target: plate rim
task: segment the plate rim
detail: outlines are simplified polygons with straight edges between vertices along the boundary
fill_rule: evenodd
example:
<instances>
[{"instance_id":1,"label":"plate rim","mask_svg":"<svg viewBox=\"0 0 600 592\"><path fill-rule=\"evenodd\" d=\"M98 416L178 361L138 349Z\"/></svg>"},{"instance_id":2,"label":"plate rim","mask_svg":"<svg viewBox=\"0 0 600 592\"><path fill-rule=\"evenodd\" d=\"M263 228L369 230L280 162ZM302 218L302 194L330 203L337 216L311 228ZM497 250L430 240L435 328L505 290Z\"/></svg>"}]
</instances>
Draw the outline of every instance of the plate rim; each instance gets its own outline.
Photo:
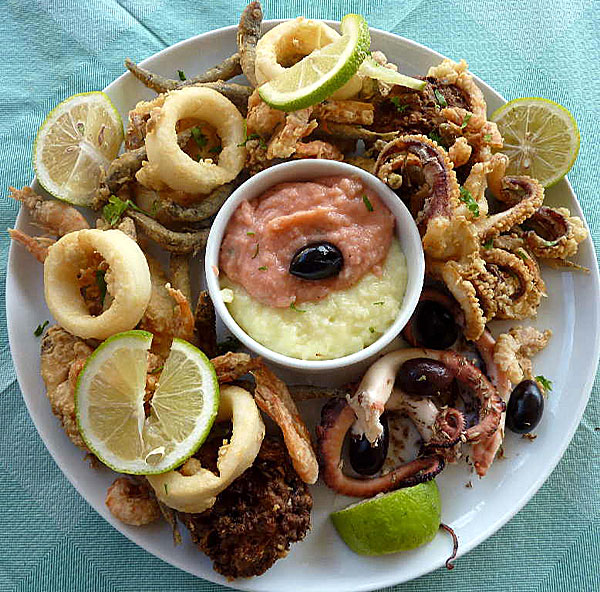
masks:
<instances>
[{"instance_id":1,"label":"plate rim","mask_svg":"<svg viewBox=\"0 0 600 592\"><path fill-rule=\"evenodd\" d=\"M229 582L213 571L199 576L188 569L184 563L155 549L133 531L117 521L112 521L106 512L99 512L79 487L74 469L59 462L56 452L49 446L45 431L37 422L29 402L23 393L20 367L13 356L13 343L18 339L9 305L8 293L15 291L13 275L8 271L14 268L15 249L10 241L5 288L5 306L8 338L14 370L29 415L45 447L62 473L88 505L114 528L136 545L168 564L201 579L236 590L251 590L257 592L273 592L273 586L262 585L260 576L250 579L243 579ZM555 452L543 471L511 509L492 523L486 530L460 546L457 559L468 553L496 532L509 521L524 507L547 480L563 456L580 424L591 395L600 357L600 317L598 317L588 374L584 383L585 396L581 399L572 424L562 445ZM393 571L389 578L381 577L352 587L346 592L366 592L411 581L433 572L445 564L442 559L422 569L417 569L410 578L398 580ZM589 276L595 296L600 299L600 272L589 226L578 198L568 178L564 177L576 208L575 213L581 218L588 233L588 239L583 243L583 247L591 252L593 264ZM201 43L203 37L237 32L237 25L229 25L201 33L168 46L139 62L142 67L148 62L187 45ZM401 42L440 60L445 59L444 55L420 43L396 34L373 27L369 27L370 32ZM506 104L506 99L477 75L472 75L479 86ZM101 92L108 92L133 74L126 71L103 88ZM292 19L267 19L262 22L267 28ZM17 228L24 223L25 214L21 207L14 223ZM310 19L322 21L339 29L339 22L328 19ZM37 182L34 175L32 183Z\"/></svg>"}]
</instances>

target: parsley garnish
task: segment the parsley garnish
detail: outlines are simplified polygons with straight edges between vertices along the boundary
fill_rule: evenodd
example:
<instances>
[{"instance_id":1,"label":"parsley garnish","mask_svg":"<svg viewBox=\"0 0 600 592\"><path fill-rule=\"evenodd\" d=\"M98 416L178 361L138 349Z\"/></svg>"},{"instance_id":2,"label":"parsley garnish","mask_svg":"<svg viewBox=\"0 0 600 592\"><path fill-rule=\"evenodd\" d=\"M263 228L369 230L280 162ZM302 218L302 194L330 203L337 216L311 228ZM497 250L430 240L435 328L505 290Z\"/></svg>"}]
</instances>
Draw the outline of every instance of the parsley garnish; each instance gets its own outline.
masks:
<instances>
[{"instance_id":1,"label":"parsley garnish","mask_svg":"<svg viewBox=\"0 0 600 592\"><path fill-rule=\"evenodd\" d=\"M42 324L37 326L37 327L34 332L34 336L38 337L41 336L45 328L49 323L49 321L47 320Z\"/></svg>"},{"instance_id":2,"label":"parsley garnish","mask_svg":"<svg viewBox=\"0 0 600 592\"><path fill-rule=\"evenodd\" d=\"M369 331L370 333L374 333L375 331L376 330L372 327L369 327Z\"/></svg>"},{"instance_id":3,"label":"parsley garnish","mask_svg":"<svg viewBox=\"0 0 600 592\"><path fill-rule=\"evenodd\" d=\"M435 97L439 105L443 108L447 107L449 105L448 104L444 96L440 91L436 89L434 92Z\"/></svg>"},{"instance_id":4,"label":"parsley garnish","mask_svg":"<svg viewBox=\"0 0 600 592\"><path fill-rule=\"evenodd\" d=\"M178 70L178 74L180 81L185 81L187 78L183 70Z\"/></svg>"},{"instance_id":5,"label":"parsley garnish","mask_svg":"<svg viewBox=\"0 0 600 592\"><path fill-rule=\"evenodd\" d=\"M363 195L362 198L364 203L366 207L369 212L373 212L375 210L374 209L367 195Z\"/></svg>"},{"instance_id":6,"label":"parsley garnish","mask_svg":"<svg viewBox=\"0 0 600 592\"><path fill-rule=\"evenodd\" d=\"M378 302L374 302L373 305L383 305L384 303L384 301L376 301Z\"/></svg>"},{"instance_id":7,"label":"parsley garnish","mask_svg":"<svg viewBox=\"0 0 600 592\"><path fill-rule=\"evenodd\" d=\"M408 109L409 105L405 104L401 104L400 101L399 97L391 97L390 100L395 106L398 112L402 113L403 112L407 109Z\"/></svg>"},{"instance_id":8,"label":"parsley garnish","mask_svg":"<svg viewBox=\"0 0 600 592\"><path fill-rule=\"evenodd\" d=\"M264 271L268 269L267 266L262 266L257 269L260 271Z\"/></svg>"},{"instance_id":9,"label":"parsley garnish","mask_svg":"<svg viewBox=\"0 0 600 592\"><path fill-rule=\"evenodd\" d=\"M200 128L196 126L196 127L191 128L191 133L194 140L196 144L199 148L206 146L207 142L207 138L202 132Z\"/></svg>"},{"instance_id":10,"label":"parsley garnish","mask_svg":"<svg viewBox=\"0 0 600 592\"><path fill-rule=\"evenodd\" d=\"M124 201L112 194L109 198L108 203L104 206L102 211L104 219L113 227L120 219L126 210L129 208L148 215L148 213L143 210L130 200L128 199Z\"/></svg>"},{"instance_id":11,"label":"parsley garnish","mask_svg":"<svg viewBox=\"0 0 600 592\"><path fill-rule=\"evenodd\" d=\"M460 127L461 129L465 129L468 123L472 116L472 114L471 113L467 113Z\"/></svg>"},{"instance_id":12,"label":"parsley garnish","mask_svg":"<svg viewBox=\"0 0 600 592\"><path fill-rule=\"evenodd\" d=\"M415 381L420 382L422 382L427 380L427 379L426 375L422 375Z\"/></svg>"},{"instance_id":13,"label":"parsley garnish","mask_svg":"<svg viewBox=\"0 0 600 592\"><path fill-rule=\"evenodd\" d=\"M222 151L222 147L220 146L215 146L211 148L210 147L209 152L214 154L218 154Z\"/></svg>"},{"instance_id":14,"label":"parsley garnish","mask_svg":"<svg viewBox=\"0 0 600 592\"><path fill-rule=\"evenodd\" d=\"M463 187L460 187L460 200L466 204L468 209L475 217L479 217L479 206L469 190Z\"/></svg>"},{"instance_id":15,"label":"parsley garnish","mask_svg":"<svg viewBox=\"0 0 600 592\"><path fill-rule=\"evenodd\" d=\"M107 286L105 278L106 271L98 269L96 272L96 282L100 291L101 301L103 305L106 296L107 290Z\"/></svg>"},{"instance_id":16,"label":"parsley garnish","mask_svg":"<svg viewBox=\"0 0 600 592\"><path fill-rule=\"evenodd\" d=\"M251 258L253 259L257 257L259 253L259 245L257 242L255 251L252 257Z\"/></svg>"},{"instance_id":17,"label":"parsley garnish","mask_svg":"<svg viewBox=\"0 0 600 592\"><path fill-rule=\"evenodd\" d=\"M246 232L247 236L254 236L255 234L255 232L253 231L248 231Z\"/></svg>"},{"instance_id":18,"label":"parsley garnish","mask_svg":"<svg viewBox=\"0 0 600 592\"><path fill-rule=\"evenodd\" d=\"M295 311L299 313L303 313L307 311L305 310L301 310L297 308L294 302L292 302L289 307L290 309Z\"/></svg>"},{"instance_id":19,"label":"parsley garnish","mask_svg":"<svg viewBox=\"0 0 600 592\"><path fill-rule=\"evenodd\" d=\"M529 257L526 252L522 249L518 249L515 253L518 257L525 261L529 259Z\"/></svg>"},{"instance_id":20,"label":"parsley garnish","mask_svg":"<svg viewBox=\"0 0 600 592\"><path fill-rule=\"evenodd\" d=\"M490 134L485 134L483 137L484 141L486 142L490 142L492 138L492 135Z\"/></svg>"},{"instance_id":21,"label":"parsley garnish","mask_svg":"<svg viewBox=\"0 0 600 592\"><path fill-rule=\"evenodd\" d=\"M487 250L494 248L493 247L493 238L490 238L490 239L485 242L484 241L483 248Z\"/></svg>"},{"instance_id":22,"label":"parsley garnish","mask_svg":"<svg viewBox=\"0 0 600 592\"><path fill-rule=\"evenodd\" d=\"M541 375L537 375L539 376L535 376L535 380L541 384L545 391L551 391L552 389L553 382L548 379L545 376Z\"/></svg>"},{"instance_id":23,"label":"parsley garnish","mask_svg":"<svg viewBox=\"0 0 600 592\"><path fill-rule=\"evenodd\" d=\"M238 144L238 147L242 147L247 145L245 144L250 140L255 140L255 139L259 140L259 144L261 148L266 149L267 145L261 136L257 133L253 133L248 136L246 136L246 138L243 143Z\"/></svg>"},{"instance_id":24,"label":"parsley garnish","mask_svg":"<svg viewBox=\"0 0 600 592\"><path fill-rule=\"evenodd\" d=\"M164 364L163 364L150 372L150 374L157 374L163 370L164 366Z\"/></svg>"},{"instance_id":25,"label":"parsley garnish","mask_svg":"<svg viewBox=\"0 0 600 592\"><path fill-rule=\"evenodd\" d=\"M441 146L443 145L442 138L440 134L434 131L433 131L428 134L428 138L435 142Z\"/></svg>"}]
</instances>

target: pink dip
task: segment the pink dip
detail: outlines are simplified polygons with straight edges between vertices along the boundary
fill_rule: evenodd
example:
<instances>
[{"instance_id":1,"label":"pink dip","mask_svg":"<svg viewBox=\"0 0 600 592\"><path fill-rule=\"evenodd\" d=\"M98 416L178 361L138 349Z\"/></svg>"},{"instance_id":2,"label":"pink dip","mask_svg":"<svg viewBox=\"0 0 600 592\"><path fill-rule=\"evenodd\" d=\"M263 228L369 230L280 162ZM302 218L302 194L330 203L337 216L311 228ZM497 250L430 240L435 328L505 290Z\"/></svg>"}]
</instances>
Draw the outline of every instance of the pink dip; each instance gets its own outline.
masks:
<instances>
[{"instance_id":1,"label":"pink dip","mask_svg":"<svg viewBox=\"0 0 600 592\"><path fill-rule=\"evenodd\" d=\"M376 193L365 187L359 178L332 176L308 182L293 182L276 185L258 198L241 203L229 221L220 249L220 269L234 282L242 285L250 295L264 304L275 307L287 307L294 302L316 301L325 298L330 291L347 289L371 271L379 275L393 237L395 219ZM289 273L289 265L295 253L301 248L318 241L327 241L338 247L343 254L344 264L339 276L316 281L299 279Z\"/></svg>"}]
</instances>

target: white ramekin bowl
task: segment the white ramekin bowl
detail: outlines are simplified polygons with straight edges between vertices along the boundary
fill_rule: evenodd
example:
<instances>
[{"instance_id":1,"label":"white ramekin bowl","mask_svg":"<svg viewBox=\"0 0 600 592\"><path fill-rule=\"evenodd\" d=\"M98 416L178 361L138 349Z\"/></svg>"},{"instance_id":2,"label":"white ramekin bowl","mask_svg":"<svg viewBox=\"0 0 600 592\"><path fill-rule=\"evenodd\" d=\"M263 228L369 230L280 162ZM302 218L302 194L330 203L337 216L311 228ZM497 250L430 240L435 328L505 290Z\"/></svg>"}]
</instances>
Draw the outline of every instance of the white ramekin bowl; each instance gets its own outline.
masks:
<instances>
[{"instance_id":1,"label":"white ramekin bowl","mask_svg":"<svg viewBox=\"0 0 600 592\"><path fill-rule=\"evenodd\" d=\"M393 191L373 175L357 167L338 161L309 159L293 161L271 167L257 174L241 185L227 200L214 220L208 239L205 257L205 271L208 290L218 314L228 329L251 351L276 365L299 371L313 372L330 371L351 366L373 358L396 337L405 326L417 305L424 281L424 258L420 236L410 212ZM407 285L403 301L396 320L377 341L360 351L337 359L322 360L304 360L291 357L269 349L248 335L235 321L222 299L218 273L220 247L229 219L242 201L258 197L271 187L282 182L305 181L330 175L359 176L366 186L376 192L396 218L396 232L407 263Z\"/></svg>"}]
</instances>

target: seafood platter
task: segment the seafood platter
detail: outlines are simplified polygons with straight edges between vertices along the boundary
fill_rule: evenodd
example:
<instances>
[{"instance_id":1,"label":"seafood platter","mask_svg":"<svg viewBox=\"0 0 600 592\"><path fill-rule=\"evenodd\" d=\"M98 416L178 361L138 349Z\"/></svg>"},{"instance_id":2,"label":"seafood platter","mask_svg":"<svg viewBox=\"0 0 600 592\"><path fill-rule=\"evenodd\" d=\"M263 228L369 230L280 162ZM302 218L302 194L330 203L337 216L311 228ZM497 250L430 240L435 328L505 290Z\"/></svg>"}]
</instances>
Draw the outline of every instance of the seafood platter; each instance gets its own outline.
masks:
<instances>
[{"instance_id":1,"label":"seafood platter","mask_svg":"<svg viewBox=\"0 0 600 592\"><path fill-rule=\"evenodd\" d=\"M10 188L10 197L23 204L12 238L7 289L9 336L19 382L37 429L65 475L96 510L125 535L158 557L197 576L243 590L369 590L410 580L442 566L460 569L460 557L507 522L539 488L565 451L586 406L598 357L598 270L587 227L565 175L575 161L580 140L575 122L566 109L546 99L522 98L508 103L470 72L466 62L449 60L416 43L370 28L362 16L349 14L339 24L302 18L265 22L259 1L245 7L238 24L179 43L138 64L125 58L126 73L103 90L74 95L55 107L40 128L34 147L35 179L31 187Z\"/></svg>"}]
</instances>

